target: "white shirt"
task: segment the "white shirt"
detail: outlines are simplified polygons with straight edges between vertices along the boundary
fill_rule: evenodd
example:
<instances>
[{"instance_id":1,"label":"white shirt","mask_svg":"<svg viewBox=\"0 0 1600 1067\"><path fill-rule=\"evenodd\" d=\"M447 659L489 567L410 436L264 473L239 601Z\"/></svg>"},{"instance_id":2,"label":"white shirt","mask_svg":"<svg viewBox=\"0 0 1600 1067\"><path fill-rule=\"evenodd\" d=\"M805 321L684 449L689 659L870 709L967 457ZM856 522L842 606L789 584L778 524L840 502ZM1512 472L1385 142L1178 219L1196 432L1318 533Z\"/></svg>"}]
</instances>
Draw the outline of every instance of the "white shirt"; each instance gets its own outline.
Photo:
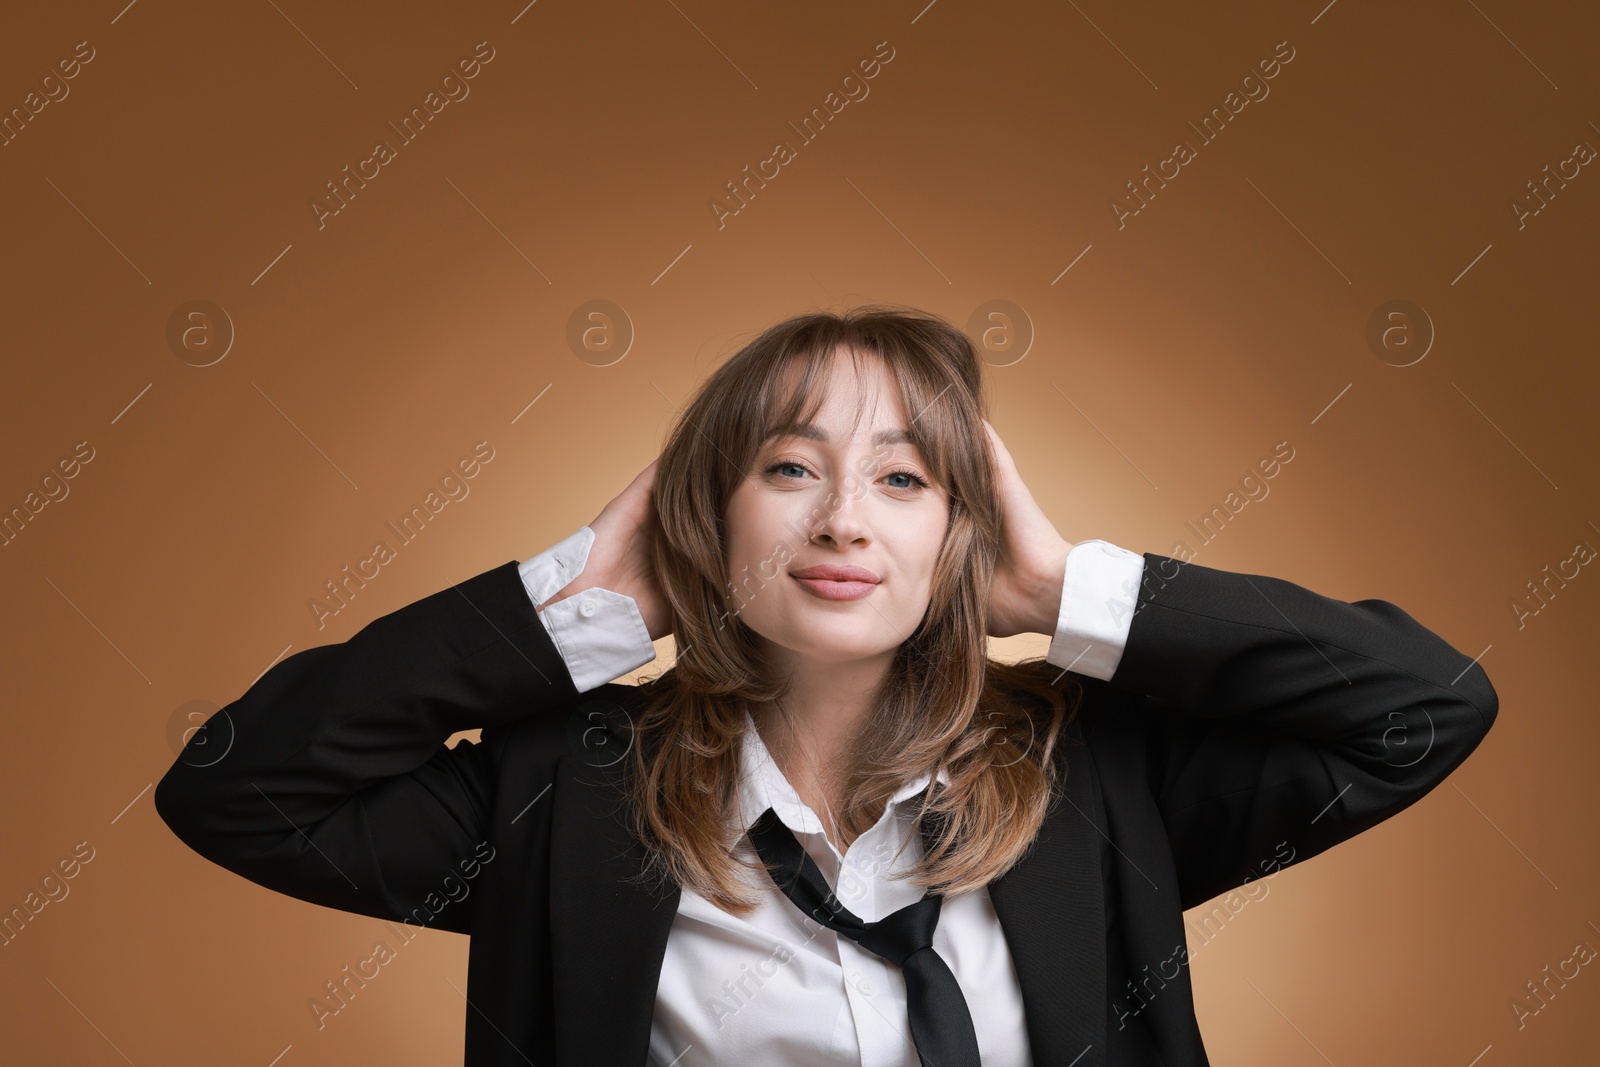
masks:
<instances>
[{"instance_id":1,"label":"white shirt","mask_svg":"<svg viewBox=\"0 0 1600 1067\"><path fill-rule=\"evenodd\" d=\"M689 888L683 889L659 974L648 1067L698 1067L715 1064L783 1064L798 1067L921 1067L908 1028L905 985L900 969L806 916L757 870L744 876L762 891L761 904L748 916L729 915ZM925 889L893 874L911 869L924 854L910 801L930 782L926 773L894 793L879 820L841 854L824 833L821 822L777 768L747 713L739 792L741 825L729 828L728 842L749 860L756 856L744 832L769 806L788 825L846 907L864 921L875 921L923 897ZM954 974L970 1009L985 1067L1032 1067L1020 989L1005 938L985 888L945 899L932 945ZM1059 617L1046 660L1079 674L1109 680L1122 656L1143 571L1143 556L1099 539L1076 543L1068 554ZM635 599L596 587L538 611L581 694L619 677L656 658ZM536 607L581 574L595 537L588 525L518 567Z\"/></svg>"}]
</instances>

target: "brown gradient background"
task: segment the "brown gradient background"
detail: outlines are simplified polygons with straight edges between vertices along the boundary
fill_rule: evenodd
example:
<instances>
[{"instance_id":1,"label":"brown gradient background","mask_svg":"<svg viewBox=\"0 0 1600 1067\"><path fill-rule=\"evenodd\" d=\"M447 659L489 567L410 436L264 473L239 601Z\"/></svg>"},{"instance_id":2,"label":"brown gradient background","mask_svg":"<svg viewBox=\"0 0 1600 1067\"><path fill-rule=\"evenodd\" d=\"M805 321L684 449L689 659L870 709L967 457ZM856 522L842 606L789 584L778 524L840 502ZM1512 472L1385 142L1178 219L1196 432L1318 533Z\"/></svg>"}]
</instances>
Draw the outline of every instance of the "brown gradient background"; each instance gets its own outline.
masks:
<instances>
[{"instance_id":1,"label":"brown gradient background","mask_svg":"<svg viewBox=\"0 0 1600 1067\"><path fill-rule=\"evenodd\" d=\"M1600 147L1599 28L1591 5L1299 3L1154 4L711 4L404 4L335 11L291 0L237 6L115 1L7 17L0 39L0 111L10 112L83 39L96 55L1 153L4 357L0 511L39 503L43 479L84 440L95 456L0 552L7 731L0 908L16 908L81 840L95 856L0 952L0 1006L14 1064L432 1064L460 1062L468 938L431 929L404 945L384 923L275 895L204 861L171 836L150 803L187 707L226 704L289 651L345 639L371 619L507 560L526 558L586 523L654 457L679 407L707 373L765 326L799 311L882 300L925 307L962 326L985 301L1010 300L1031 322L1031 349L991 356L992 420L1061 533L1291 580L1340 599L1389 599L1481 663L1501 694L1500 724L1450 780L1394 820L1265 883L1270 891L1209 929L1188 915L1199 1017L1217 1065L1591 1064L1600 978L1587 966L1519 1029L1511 1003L1583 943L1598 947L1594 661L1600 581L1587 567L1520 623L1515 605L1581 543L1600 547L1593 323L1600 176L1590 164L1520 229L1509 202L1582 141ZM483 40L496 52L468 87L320 230L309 204ZM483 439L495 458L322 629L309 604ZM1397 297L1425 307L1438 335L1420 362L1393 367L1366 343L1368 317ZM168 317L193 298L224 307L236 333L225 359L196 368L167 346ZM1190 129L1283 40L1296 56L1210 145ZM596 298L623 308L635 334L623 359L569 348L568 320ZM811 144L789 130L885 39L896 54ZM1207 544L1189 529L1285 439L1295 457ZM1198 156L1120 230L1108 202L1182 138ZM798 155L720 230L707 203L782 138ZM319 1031L309 1002L382 939L398 956ZM1002 658L1043 654L1043 636L995 642Z\"/></svg>"}]
</instances>

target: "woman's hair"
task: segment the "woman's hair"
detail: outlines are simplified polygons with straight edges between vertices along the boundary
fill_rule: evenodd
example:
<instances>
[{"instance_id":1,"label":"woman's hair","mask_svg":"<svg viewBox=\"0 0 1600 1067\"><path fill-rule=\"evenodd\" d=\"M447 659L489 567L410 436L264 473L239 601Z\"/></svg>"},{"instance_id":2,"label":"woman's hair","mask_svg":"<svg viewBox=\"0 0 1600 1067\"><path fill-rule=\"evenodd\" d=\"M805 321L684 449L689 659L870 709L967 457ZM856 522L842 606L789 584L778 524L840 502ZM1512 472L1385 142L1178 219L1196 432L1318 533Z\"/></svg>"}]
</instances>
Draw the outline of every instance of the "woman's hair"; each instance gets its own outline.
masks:
<instances>
[{"instance_id":1,"label":"woman's hair","mask_svg":"<svg viewBox=\"0 0 1600 1067\"><path fill-rule=\"evenodd\" d=\"M949 773L948 787L931 786L920 810L938 829L937 844L909 874L914 882L952 895L989 884L1027 852L1064 773L1058 745L1082 695L1079 681L1042 659L1007 665L987 657L987 602L1002 539L997 473L982 422L984 407L979 359L967 335L929 312L877 305L793 317L762 332L706 379L681 415L661 453L653 490L656 519L652 550L657 577L675 616L676 662L641 685L648 697L634 716L625 797L634 834L646 846L646 871L693 889L728 912L745 914L756 906L729 845L747 828L736 826L745 708L776 708L788 687L738 613L738 601L778 578L812 531L795 530L795 545L775 547L758 574L728 575L726 509L731 496L749 474L771 434L814 418L831 361L839 352L886 362L910 419L907 429L936 482L949 493L949 526L932 574L930 605L916 630L899 646L840 776L844 800L837 819L853 838L874 825L891 793L923 773Z\"/></svg>"}]
</instances>

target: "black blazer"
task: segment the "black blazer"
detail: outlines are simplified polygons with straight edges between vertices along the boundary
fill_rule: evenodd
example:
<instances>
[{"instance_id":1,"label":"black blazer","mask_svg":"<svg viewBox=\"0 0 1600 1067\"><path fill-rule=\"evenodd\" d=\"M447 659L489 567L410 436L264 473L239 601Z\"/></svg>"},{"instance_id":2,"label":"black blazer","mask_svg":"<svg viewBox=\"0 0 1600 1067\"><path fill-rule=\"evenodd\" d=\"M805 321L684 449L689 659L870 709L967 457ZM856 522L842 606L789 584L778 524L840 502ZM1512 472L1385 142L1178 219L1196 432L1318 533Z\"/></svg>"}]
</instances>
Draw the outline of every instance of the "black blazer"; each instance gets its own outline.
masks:
<instances>
[{"instance_id":1,"label":"black blazer","mask_svg":"<svg viewBox=\"0 0 1600 1067\"><path fill-rule=\"evenodd\" d=\"M345 642L305 649L283 660L208 721L157 785L154 805L176 835L201 855L265 887L332 908L476 936L470 941L465 1048L467 1066L644 1063L660 966L679 899L676 887L653 893L631 881L642 853L624 830L617 776L641 690L613 682L579 696L511 561L374 620ZM1278 578L1220 571L1149 552L1121 662L1110 682L1079 676L1086 695L1068 738L1066 787L1025 858L988 887L1020 981L1034 1064L1204 1066L1208 1063L1194 1014L1182 911L1281 867L1313 856L1415 803L1457 767L1482 739L1497 714L1497 695L1481 668L1387 601L1338 602ZM482 727L481 741L443 745L453 733Z\"/></svg>"}]
</instances>

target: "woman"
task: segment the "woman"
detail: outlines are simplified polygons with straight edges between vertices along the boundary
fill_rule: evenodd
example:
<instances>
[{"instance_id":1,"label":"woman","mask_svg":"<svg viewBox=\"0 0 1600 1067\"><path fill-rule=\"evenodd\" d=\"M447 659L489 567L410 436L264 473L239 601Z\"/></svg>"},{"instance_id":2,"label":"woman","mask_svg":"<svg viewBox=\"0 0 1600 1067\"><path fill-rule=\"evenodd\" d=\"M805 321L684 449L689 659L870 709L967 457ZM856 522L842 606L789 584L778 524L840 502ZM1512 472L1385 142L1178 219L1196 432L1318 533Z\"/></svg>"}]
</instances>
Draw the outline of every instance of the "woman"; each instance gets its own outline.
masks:
<instances>
[{"instance_id":1,"label":"woman","mask_svg":"<svg viewBox=\"0 0 1600 1067\"><path fill-rule=\"evenodd\" d=\"M1280 579L1217 570L1091 540L1069 545L1040 510L984 415L979 360L964 334L924 312L874 307L792 318L765 331L707 379L654 462L590 524L530 560L508 562L373 621L346 642L307 649L278 663L194 737L155 791L159 814L195 851L259 884L309 901L400 923L470 933L466 1064L940 1064L1205 1065L1194 1014L1182 911L1324 850L1411 805L1462 763L1494 721L1498 699L1482 669L1389 602L1332 600ZM1047 657L1012 666L987 660L985 636L1051 635ZM634 687L611 681L654 658L651 642L673 633L679 652L672 668ZM311 1008L320 1018L343 1007L362 980L353 974ZM481 740L444 746L452 733L477 728Z\"/></svg>"}]
</instances>

